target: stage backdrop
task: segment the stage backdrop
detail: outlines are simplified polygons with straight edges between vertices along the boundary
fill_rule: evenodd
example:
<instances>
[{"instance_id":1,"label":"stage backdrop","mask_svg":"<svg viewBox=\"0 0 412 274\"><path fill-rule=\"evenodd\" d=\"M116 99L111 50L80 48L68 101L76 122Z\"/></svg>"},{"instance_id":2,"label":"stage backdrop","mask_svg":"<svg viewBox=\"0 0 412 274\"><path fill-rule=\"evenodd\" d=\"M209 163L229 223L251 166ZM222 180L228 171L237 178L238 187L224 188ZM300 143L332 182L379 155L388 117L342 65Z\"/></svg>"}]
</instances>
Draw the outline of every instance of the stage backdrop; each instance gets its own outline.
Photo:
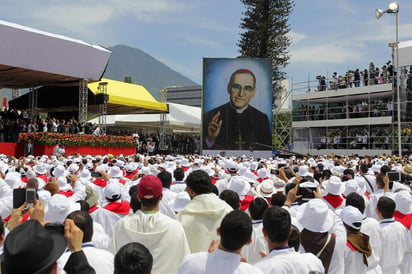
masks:
<instances>
[{"instance_id":1,"label":"stage backdrop","mask_svg":"<svg viewBox=\"0 0 412 274\"><path fill-rule=\"evenodd\" d=\"M225 151L228 156L237 156L246 155L262 157L270 157L272 150L271 138L272 120L272 67L270 59L213 58L203 58L203 92L202 115L202 144L203 154L217 154Z\"/></svg>"}]
</instances>

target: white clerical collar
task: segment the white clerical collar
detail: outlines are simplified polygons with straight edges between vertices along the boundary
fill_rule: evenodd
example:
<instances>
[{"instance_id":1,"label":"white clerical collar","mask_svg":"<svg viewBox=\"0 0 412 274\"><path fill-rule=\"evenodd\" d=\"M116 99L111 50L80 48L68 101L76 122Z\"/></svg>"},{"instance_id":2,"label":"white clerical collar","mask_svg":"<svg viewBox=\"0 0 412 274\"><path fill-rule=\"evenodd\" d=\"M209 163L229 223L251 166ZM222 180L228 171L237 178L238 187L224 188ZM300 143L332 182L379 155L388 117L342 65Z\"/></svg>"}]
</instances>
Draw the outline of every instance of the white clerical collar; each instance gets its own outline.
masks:
<instances>
[{"instance_id":1,"label":"white clerical collar","mask_svg":"<svg viewBox=\"0 0 412 274\"><path fill-rule=\"evenodd\" d=\"M241 109L235 108L231 102L229 102L229 104L231 107L233 109L239 114L243 113L248 107L250 105L248 105L244 108Z\"/></svg>"}]
</instances>

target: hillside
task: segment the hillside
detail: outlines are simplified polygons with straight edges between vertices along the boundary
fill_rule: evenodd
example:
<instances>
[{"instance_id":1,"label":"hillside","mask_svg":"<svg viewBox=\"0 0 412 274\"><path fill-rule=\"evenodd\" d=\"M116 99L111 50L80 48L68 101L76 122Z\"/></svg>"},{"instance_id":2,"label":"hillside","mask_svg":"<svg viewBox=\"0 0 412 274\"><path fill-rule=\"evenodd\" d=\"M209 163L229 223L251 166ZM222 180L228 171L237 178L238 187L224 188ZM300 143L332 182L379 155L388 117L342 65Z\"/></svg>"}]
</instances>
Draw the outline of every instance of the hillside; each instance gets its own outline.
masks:
<instances>
[{"instance_id":1,"label":"hillside","mask_svg":"<svg viewBox=\"0 0 412 274\"><path fill-rule=\"evenodd\" d=\"M124 81L126 77L131 77L131 82L143 85L154 97L159 98L159 90L169 86L187 86L198 85L198 84L162 63L150 55L139 49L130 47L123 45L117 45L107 49L113 52L103 78L115 79L114 80Z\"/></svg>"}]
</instances>

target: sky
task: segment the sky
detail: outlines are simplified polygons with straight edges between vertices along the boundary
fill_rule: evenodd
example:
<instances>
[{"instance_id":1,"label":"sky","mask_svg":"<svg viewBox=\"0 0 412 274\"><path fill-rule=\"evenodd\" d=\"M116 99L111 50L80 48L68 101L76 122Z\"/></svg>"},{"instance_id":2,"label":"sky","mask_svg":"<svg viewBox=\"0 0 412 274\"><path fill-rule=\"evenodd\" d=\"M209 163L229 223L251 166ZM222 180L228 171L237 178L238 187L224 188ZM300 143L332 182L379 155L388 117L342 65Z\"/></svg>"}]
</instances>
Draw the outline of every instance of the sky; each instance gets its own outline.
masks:
<instances>
[{"instance_id":1,"label":"sky","mask_svg":"<svg viewBox=\"0 0 412 274\"><path fill-rule=\"evenodd\" d=\"M82 40L89 43L109 47L120 44L141 49L180 73L200 84L202 83L202 61L204 57L223 57L230 58L239 56L238 40L242 31L239 27L245 8L240 0L69 0L18 0L0 0L0 19L37 29ZM378 21L374 14L376 8L387 9L389 0L294 0L295 5L289 21L291 29L290 35L293 41L290 50L291 57L290 64L285 68L290 83L305 82L309 79L314 80L317 75L331 76L334 71L343 74L349 69L368 69L370 61L380 67L391 59L391 51L387 44L395 41L395 15L385 14ZM400 7L399 18L399 41L412 40L412 22L408 15L412 10L412 0L399 0Z\"/></svg>"}]
</instances>

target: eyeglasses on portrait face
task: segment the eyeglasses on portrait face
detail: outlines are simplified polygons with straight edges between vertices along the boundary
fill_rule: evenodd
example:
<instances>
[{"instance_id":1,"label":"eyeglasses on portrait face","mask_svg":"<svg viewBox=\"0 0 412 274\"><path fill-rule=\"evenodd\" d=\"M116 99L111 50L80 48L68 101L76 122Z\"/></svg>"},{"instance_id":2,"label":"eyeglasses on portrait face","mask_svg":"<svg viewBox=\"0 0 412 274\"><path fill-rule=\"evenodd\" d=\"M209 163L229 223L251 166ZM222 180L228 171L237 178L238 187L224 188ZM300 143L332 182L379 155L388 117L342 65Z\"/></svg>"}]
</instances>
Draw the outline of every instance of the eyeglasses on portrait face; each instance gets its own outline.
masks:
<instances>
[{"instance_id":1,"label":"eyeglasses on portrait face","mask_svg":"<svg viewBox=\"0 0 412 274\"><path fill-rule=\"evenodd\" d=\"M254 87L249 85L243 86L242 86L239 84L233 83L232 85L231 83L230 89L231 87L231 91L238 93L242 91L242 90L246 93L251 93L254 89Z\"/></svg>"}]
</instances>

